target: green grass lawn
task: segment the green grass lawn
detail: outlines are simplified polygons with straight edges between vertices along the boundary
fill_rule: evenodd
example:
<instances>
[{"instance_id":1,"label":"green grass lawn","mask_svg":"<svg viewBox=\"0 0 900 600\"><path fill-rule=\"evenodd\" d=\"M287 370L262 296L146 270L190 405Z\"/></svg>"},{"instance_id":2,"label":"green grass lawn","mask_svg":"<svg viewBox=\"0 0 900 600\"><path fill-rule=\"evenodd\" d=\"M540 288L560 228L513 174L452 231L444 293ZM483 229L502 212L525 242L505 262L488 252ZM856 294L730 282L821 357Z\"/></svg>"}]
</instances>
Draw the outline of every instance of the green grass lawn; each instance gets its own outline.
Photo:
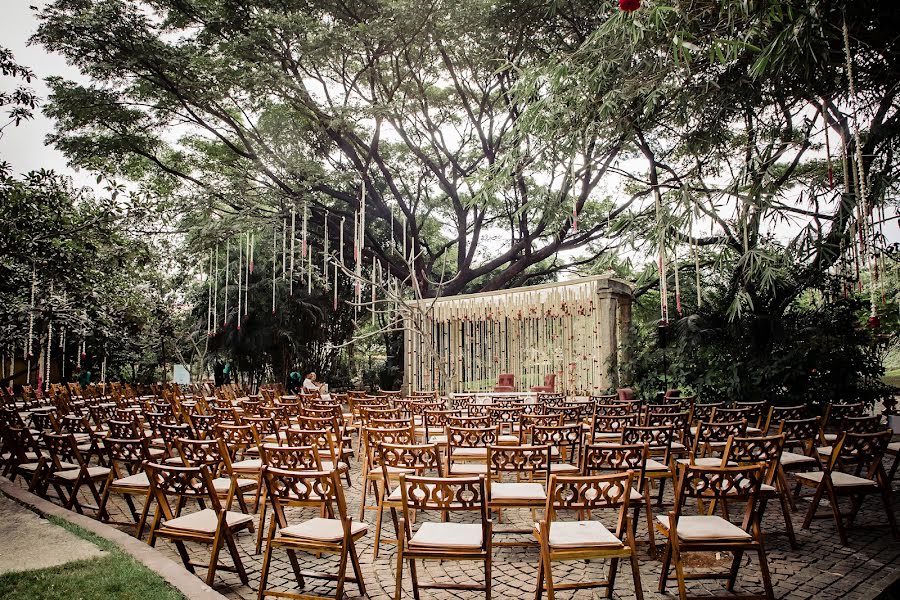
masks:
<instances>
[{"instance_id":1,"label":"green grass lawn","mask_svg":"<svg viewBox=\"0 0 900 600\"><path fill-rule=\"evenodd\" d=\"M0 576L0 598L7 600L156 600L184 600L182 594L168 584L159 576L139 563L112 543L79 527L57 518L49 517L50 521L95 544L107 552L104 556L40 570L12 573Z\"/></svg>"}]
</instances>

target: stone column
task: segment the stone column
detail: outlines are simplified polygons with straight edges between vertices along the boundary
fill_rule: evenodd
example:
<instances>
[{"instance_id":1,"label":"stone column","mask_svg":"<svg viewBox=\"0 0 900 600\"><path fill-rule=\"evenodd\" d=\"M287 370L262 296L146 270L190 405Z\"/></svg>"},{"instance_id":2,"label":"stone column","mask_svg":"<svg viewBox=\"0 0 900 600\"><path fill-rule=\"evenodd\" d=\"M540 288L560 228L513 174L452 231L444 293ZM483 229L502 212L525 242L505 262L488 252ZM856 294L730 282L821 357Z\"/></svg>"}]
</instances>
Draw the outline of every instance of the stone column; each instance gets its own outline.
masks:
<instances>
[{"instance_id":1,"label":"stone column","mask_svg":"<svg viewBox=\"0 0 900 600\"><path fill-rule=\"evenodd\" d=\"M599 289L598 293L599 313L599 333L601 372L600 389L606 389L618 386L618 349L616 317L618 303L616 294L608 289Z\"/></svg>"}]
</instances>

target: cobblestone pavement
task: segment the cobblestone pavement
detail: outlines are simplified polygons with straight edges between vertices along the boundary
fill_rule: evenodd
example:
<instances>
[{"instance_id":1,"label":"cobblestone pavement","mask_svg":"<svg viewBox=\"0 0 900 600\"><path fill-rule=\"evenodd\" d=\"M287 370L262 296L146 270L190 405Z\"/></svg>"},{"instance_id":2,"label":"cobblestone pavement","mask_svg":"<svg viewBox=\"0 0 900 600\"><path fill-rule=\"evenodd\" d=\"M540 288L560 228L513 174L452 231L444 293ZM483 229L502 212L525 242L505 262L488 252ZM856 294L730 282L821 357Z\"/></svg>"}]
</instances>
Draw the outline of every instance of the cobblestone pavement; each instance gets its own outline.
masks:
<instances>
[{"instance_id":1,"label":"cobblestone pavement","mask_svg":"<svg viewBox=\"0 0 900 600\"><path fill-rule=\"evenodd\" d=\"M850 546L841 547L831 518L814 520L809 530L800 529L808 503L801 500L792 519L801 548L792 552L785 536L777 533L785 528L779 508L770 502L763 529L774 533L766 537L766 549L776 597L792 599L873 598L900 576L900 542L891 537L879 496L869 496L850 532ZM538 548L494 548L492 596L505 600L534 598L538 557ZM396 562L395 546L383 542L378 559L373 559L375 510L366 513L369 530L358 546L368 598L379 600L393 599ZM230 599L256 599L262 554L255 554L255 533L243 532L238 537L242 560L250 578L250 586L242 585L236 574L218 570L214 587ZM482 564L474 562L418 562L419 581L479 583L483 580ZM677 585L673 568L666 594L656 592L662 563L648 553L646 524L642 513L637 534L644 594L645 598L677 598ZM555 582L606 578L608 567L607 561L554 563ZM275 551L268 584L287 591L298 591L286 554ZM735 594L762 593L762 586L756 559L744 555ZM636 598L628 565L620 564L613 597L627 599ZM527 510L504 510L502 524L494 516L495 528L530 526L532 514ZM694 595L727 595L723 580L689 581L688 592ZM299 555L302 568L335 573L338 557L325 555L320 557ZM351 516L357 518L360 500L359 463L351 463L353 487L346 491ZM688 564L705 568L730 565L730 557L706 554L686 557ZM421 598L464 599L484 597L481 593L469 591L422 590ZM307 579L305 593L334 596L334 584ZM560 593L560 598L602 598L603 590L586 590ZM195 561L208 561L208 546L188 546ZM177 551L170 541L158 540L157 548L179 562ZM124 502L117 498L111 502L114 521L123 521ZM412 598L408 567L404 568L403 598ZM291 523L313 514L290 508L288 518ZM393 538L393 525L386 511L383 534ZM349 598L362 598L354 584L348 583L345 589ZM494 540L530 540L530 536L495 535ZM900 515L900 493L895 489L893 500L895 513ZM219 560L230 563L228 552L224 548ZM419 522L439 517L420 513ZM830 512L825 501L820 510ZM671 492L667 490L666 499L671 502ZM654 515L661 511L654 506Z\"/></svg>"}]
</instances>

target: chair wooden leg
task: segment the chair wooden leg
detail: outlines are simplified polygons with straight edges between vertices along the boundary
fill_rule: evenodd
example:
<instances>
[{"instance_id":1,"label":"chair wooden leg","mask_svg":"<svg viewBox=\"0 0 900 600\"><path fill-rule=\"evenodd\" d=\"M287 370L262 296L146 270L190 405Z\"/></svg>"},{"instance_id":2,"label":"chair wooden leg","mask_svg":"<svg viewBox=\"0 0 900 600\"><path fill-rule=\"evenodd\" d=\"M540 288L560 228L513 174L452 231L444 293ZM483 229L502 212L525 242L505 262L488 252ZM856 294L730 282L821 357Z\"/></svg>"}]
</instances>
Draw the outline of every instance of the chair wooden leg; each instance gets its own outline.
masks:
<instances>
[{"instance_id":1,"label":"chair wooden leg","mask_svg":"<svg viewBox=\"0 0 900 600\"><path fill-rule=\"evenodd\" d=\"M759 566L762 579L767 600L774 600L774 594L771 579L764 547L762 541L760 541L758 551Z\"/></svg>"},{"instance_id":2,"label":"chair wooden leg","mask_svg":"<svg viewBox=\"0 0 900 600\"><path fill-rule=\"evenodd\" d=\"M736 550L734 553L732 563L729 571L729 575L727 581L726 588L729 592L733 593L738 573L743 555L743 550Z\"/></svg>"},{"instance_id":3,"label":"chair wooden leg","mask_svg":"<svg viewBox=\"0 0 900 600\"><path fill-rule=\"evenodd\" d=\"M347 548L346 545L341 548L337 577L335 593L336 600L343 600L344 592L344 588L346 577L347 555Z\"/></svg>"},{"instance_id":4,"label":"chair wooden leg","mask_svg":"<svg viewBox=\"0 0 900 600\"><path fill-rule=\"evenodd\" d=\"M484 562L485 576L485 600L491 600L492 576L491 571L492 563L492 559L489 551Z\"/></svg>"},{"instance_id":5,"label":"chair wooden leg","mask_svg":"<svg viewBox=\"0 0 900 600\"><path fill-rule=\"evenodd\" d=\"M415 600L420 600L420 595L418 585L417 571L416 568L415 559L408 559L409 561L410 575L412 583L413 595Z\"/></svg>"},{"instance_id":6,"label":"chair wooden leg","mask_svg":"<svg viewBox=\"0 0 900 600\"><path fill-rule=\"evenodd\" d=\"M241 560L237 545L234 539L234 533L227 529L224 533L226 543L233 560L234 566L242 583L248 586L248 576Z\"/></svg>"},{"instance_id":7,"label":"chair wooden leg","mask_svg":"<svg viewBox=\"0 0 900 600\"><path fill-rule=\"evenodd\" d=\"M264 552L261 567L259 588L257 598L259 600L264 600L268 575L269 571L272 548L268 543Z\"/></svg>"},{"instance_id":8,"label":"chair wooden leg","mask_svg":"<svg viewBox=\"0 0 900 600\"><path fill-rule=\"evenodd\" d=\"M381 531L383 519L383 505L385 494L386 485L381 487L377 499L377 506L378 504L376 519L373 552L373 559L377 560L379 553L381 535Z\"/></svg>"},{"instance_id":9,"label":"chair wooden leg","mask_svg":"<svg viewBox=\"0 0 900 600\"><path fill-rule=\"evenodd\" d=\"M110 493L110 483L112 480L111 476L108 480L107 484L104 488L103 494L98 505L98 512L97 516L98 520L102 522L111 520L106 508ZM135 516L135 512L133 504L130 499L130 497L126 494L125 498L129 508L132 513L132 516Z\"/></svg>"},{"instance_id":10,"label":"chair wooden leg","mask_svg":"<svg viewBox=\"0 0 900 600\"><path fill-rule=\"evenodd\" d=\"M791 513L788 501L788 495L781 491L778 495L785 524L785 530L792 550L797 550L799 547L792 522Z\"/></svg>"},{"instance_id":11,"label":"chair wooden leg","mask_svg":"<svg viewBox=\"0 0 900 600\"><path fill-rule=\"evenodd\" d=\"M831 505L837 530L842 544L846 546L848 542L846 531L841 513L837 495L829 479L827 478L823 479L823 481L826 485L826 491L828 494L828 498Z\"/></svg>"},{"instance_id":12,"label":"chair wooden leg","mask_svg":"<svg viewBox=\"0 0 900 600\"><path fill-rule=\"evenodd\" d=\"M287 554L293 571L297 580L298 586L302 590L305 586L305 579L302 573L299 562L297 558L296 551L292 549L288 549ZM272 534L270 534L269 540L272 540Z\"/></svg>"},{"instance_id":13,"label":"chair wooden leg","mask_svg":"<svg viewBox=\"0 0 900 600\"><path fill-rule=\"evenodd\" d=\"M220 526L220 530L216 532L216 534L212 543L210 558L206 580L206 585L213 586L215 574L218 562L218 558L221 548L223 540L223 533Z\"/></svg>"},{"instance_id":14,"label":"chair wooden leg","mask_svg":"<svg viewBox=\"0 0 900 600\"><path fill-rule=\"evenodd\" d=\"M786 478L786 474L780 464L777 473L777 487L779 487L782 494L786 499L792 513L796 511L796 505L792 494L791 494L789 485Z\"/></svg>"},{"instance_id":15,"label":"chair wooden leg","mask_svg":"<svg viewBox=\"0 0 900 600\"><path fill-rule=\"evenodd\" d=\"M618 569L619 558L611 558L609 562L608 586L606 589L606 598L612 598L615 581Z\"/></svg>"},{"instance_id":16,"label":"chair wooden leg","mask_svg":"<svg viewBox=\"0 0 900 600\"><path fill-rule=\"evenodd\" d=\"M146 525L149 510L152 503L152 498L149 491L144 498L144 504L140 514L140 517L136 525L136 539L141 539L143 531Z\"/></svg>"},{"instance_id":17,"label":"chair wooden leg","mask_svg":"<svg viewBox=\"0 0 900 600\"><path fill-rule=\"evenodd\" d=\"M541 552L539 560L536 588L535 589L535 600L541 600L543 594L544 580L543 548L541 548Z\"/></svg>"},{"instance_id":18,"label":"chair wooden leg","mask_svg":"<svg viewBox=\"0 0 900 600\"><path fill-rule=\"evenodd\" d=\"M402 588L402 578L404 559L404 550L405 540L403 535L398 535L397 562L395 571L395 591L394 600L400 600ZM403 526L403 520L399 523Z\"/></svg>"},{"instance_id":19,"label":"chair wooden leg","mask_svg":"<svg viewBox=\"0 0 900 600\"><path fill-rule=\"evenodd\" d=\"M643 593L639 567L639 563L636 550L636 545L634 535L630 534L627 539L631 550L629 559L632 572L633 582L635 592L637 600L643 600ZM652 537L652 524L650 527L651 535Z\"/></svg>"},{"instance_id":20,"label":"chair wooden leg","mask_svg":"<svg viewBox=\"0 0 900 600\"><path fill-rule=\"evenodd\" d=\"M658 590L661 594L665 592L669 574L669 570L671 565L671 559L672 555L671 548L671 544L669 540L667 540L664 547L663 552L662 565L658 585Z\"/></svg>"},{"instance_id":21,"label":"chair wooden leg","mask_svg":"<svg viewBox=\"0 0 900 600\"><path fill-rule=\"evenodd\" d=\"M191 565L190 561L190 557L183 542L179 540L175 540L174 543L185 566L188 571L192 573L196 573L195 568Z\"/></svg>"},{"instance_id":22,"label":"chair wooden leg","mask_svg":"<svg viewBox=\"0 0 900 600\"><path fill-rule=\"evenodd\" d=\"M357 582L358 591L361 596L366 596L366 590L358 554L354 542L351 541L349 549L350 557L352 565Z\"/></svg>"},{"instance_id":23,"label":"chair wooden leg","mask_svg":"<svg viewBox=\"0 0 900 600\"><path fill-rule=\"evenodd\" d=\"M255 553L259 554L261 550L263 537L264 537L265 522L267 509L267 505L266 498L264 493L259 506L259 516L257 536Z\"/></svg>"},{"instance_id":24,"label":"chair wooden leg","mask_svg":"<svg viewBox=\"0 0 900 600\"><path fill-rule=\"evenodd\" d=\"M817 485L802 526L803 530L809 528L814 517L818 510L822 496L825 491L825 484L824 479Z\"/></svg>"}]
</instances>

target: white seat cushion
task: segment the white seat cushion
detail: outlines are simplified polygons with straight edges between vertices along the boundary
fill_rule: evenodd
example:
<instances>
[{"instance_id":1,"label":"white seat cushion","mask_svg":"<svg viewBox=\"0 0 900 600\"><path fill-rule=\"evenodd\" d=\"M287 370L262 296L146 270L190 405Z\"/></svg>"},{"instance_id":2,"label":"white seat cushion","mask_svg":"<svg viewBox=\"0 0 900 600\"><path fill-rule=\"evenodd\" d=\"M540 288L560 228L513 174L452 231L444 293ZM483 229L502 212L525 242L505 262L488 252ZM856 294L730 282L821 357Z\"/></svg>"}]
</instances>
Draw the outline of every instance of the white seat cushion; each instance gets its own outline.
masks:
<instances>
[{"instance_id":1,"label":"white seat cushion","mask_svg":"<svg viewBox=\"0 0 900 600\"><path fill-rule=\"evenodd\" d=\"M454 448L451 457L454 458L486 458L486 447L465 447L463 448Z\"/></svg>"},{"instance_id":2,"label":"white seat cushion","mask_svg":"<svg viewBox=\"0 0 900 600\"><path fill-rule=\"evenodd\" d=\"M677 531L678 537L686 541L740 540L751 540L751 535L744 530L719 516L711 515L698 515L696 516L680 516L677 525ZM669 516L659 515L656 520L666 528L669 528Z\"/></svg>"},{"instance_id":3,"label":"white seat cushion","mask_svg":"<svg viewBox=\"0 0 900 600\"><path fill-rule=\"evenodd\" d=\"M693 464L697 466L711 466L716 467L721 466L722 462L722 457L701 457L699 458L695 458ZM678 459L676 462L683 465L691 464L691 459Z\"/></svg>"},{"instance_id":4,"label":"white seat cushion","mask_svg":"<svg viewBox=\"0 0 900 600\"><path fill-rule=\"evenodd\" d=\"M285 528L279 532L282 536L327 542L333 542L340 541L344 534L342 522L337 519L331 519L316 517L298 524L292 525ZM351 536L355 536L359 534L367 531L367 524L359 522L352 522L350 530Z\"/></svg>"},{"instance_id":5,"label":"white seat cushion","mask_svg":"<svg viewBox=\"0 0 900 600\"><path fill-rule=\"evenodd\" d=\"M833 446L825 446L821 447L817 447L816 449L817 453L821 456L830 456L833 450Z\"/></svg>"},{"instance_id":6,"label":"white seat cushion","mask_svg":"<svg viewBox=\"0 0 900 600\"><path fill-rule=\"evenodd\" d=\"M334 470L334 465L332 461L321 461L321 465L323 470L329 471ZM350 468L346 463L342 461L338 461L337 468L339 470L346 470Z\"/></svg>"},{"instance_id":7,"label":"white seat cushion","mask_svg":"<svg viewBox=\"0 0 900 600\"><path fill-rule=\"evenodd\" d=\"M550 463L550 469L551 473L576 473L580 472L579 467L566 463Z\"/></svg>"},{"instance_id":8,"label":"white seat cushion","mask_svg":"<svg viewBox=\"0 0 900 600\"><path fill-rule=\"evenodd\" d=\"M217 493L225 493L230 490L232 479L228 477L220 477L212 480L213 486ZM254 480L250 479L239 479L236 480L237 484L237 489L240 490L254 489L258 483Z\"/></svg>"},{"instance_id":9,"label":"white seat cushion","mask_svg":"<svg viewBox=\"0 0 900 600\"><path fill-rule=\"evenodd\" d=\"M410 547L467 549L477 550L482 547L483 533L481 524L425 522L419 528L413 536L409 543Z\"/></svg>"},{"instance_id":10,"label":"white seat cushion","mask_svg":"<svg viewBox=\"0 0 900 600\"><path fill-rule=\"evenodd\" d=\"M504 483L491 483L491 500L537 500L541 501L546 500L546 493L542 484L538 483L526 482Z\"/></svg>"},{"instance_id":11,"label":"white seat cushion","mask_svg":"<svg viewBox=\"0 0 900 600\"><path fill-rule=\"evenodd\" d=\"M106 467L95 466L95 467L87 467L87 476L92 479L104 477L108 476L110 469ZM55 472L54 476L67 480L75 481L79 475L81 469L69 469Z\"/></svg>"},{"instance_id":12,"label":"white seat cushion","mask_svg":"<svg viewBox=\"0 0 900 600\"><path fill-rule=\"evenodd\" d=\"M599 521L578 521L574 522L560 521L550 522L550 530L548 538L549 543L552 548L610 547L622 547L623 543ZM534 530L540 534L540 523L535 523Z\"/></svg>"},{"instance_id":13,"label":"white seat cushion","mask_svg":"<svg viewBox=\"0 0 900 600\"><path fill-rule=\"evenodd\" d=\"M746 426L746 434L749 436L755 436L759 435L763 432L760 428L748 426L747 428Z\"/></svg>"},{"instance_id":14,"label":"white seat cushion","mask_svg":"<svg viewBox=\"0 0 900 600\"><path fill-rule=\"evenodd\" d=\"M868 479L841 472L833 471L831 475L832 482L835 487L864 486L877 486L877 482L873 480ZM797 473L795 477L817 483L821 482L825 474L819 470L814 472L809 472Z\"/></svg>"},{"instance_id":15,"label":"white seat cushion","mask_svg":"<svg viewBox=\"0 0 900 600\"><path fill-rule=\"evenodd\" d=\"M833 442L837 440L838 435L835 433L825 433L823 436L826 442Z\"/></svg>"},{"instance_id":16,"label":"white seat cushion","mask_svg":"<svg viewBox=\"0 0 900 600\"><path fill-rule=\"evenodd\" d=\"M896 442L894 442L889 444L887 447L887 452L890 453L900 453L900 441Z\"/></svg>"},{"instance_id":17,"label":"white seat cushion","mask_svg":"<svg viewBox=\"0 0 900 600\"><path fill-rule=\"evenodd\" d=\"M447 445L447 435L435 435L428 438L428 443L430 444Z\"/></svg>"},{"instance_id":18,"label":"white seat cushion","mask_svg":"<svg viewBox=\"0 0 900 600\"><path fill-rule=\"evenodd\" d=\"M686 446L680 442L675 442L674 440L671 444L671 449L674 453L676 451L681 452L686 450Z\"/></svg>"},{"instance_id":19,"label":"white seat cushion","mask_svg":"<svg viewBox=\"0 0 900 600\"><path fill-rule=\"evenodd\" d=\"M208 534L213 534L216 530L218 522L218 518L216 512L212 509L207 508L202 510L167 521L162 524L163 529L173 529L181 531L185 531ZM254 516L246 514L228 511L225 518L228 526L232 527L253 521Z\"/></svg>"},{"instance_id":20,"label":"white seat cushion","mask_svg":"<svg viewBox=\"0 0 900 600\"><path fill-rule=\"evenodd\" d=\"M235 470L243 470L247 471L254 470L260 470L262 466L262 462L261 459L247 459L239 461L233 463L231 467Z\"/></svg>"},{"instance_id":21,"label":"white seat cushion","mask_svg":"<svg viewBox=\"0 0 900 600\"><path fill-rule=\"evenodd\" d=\"M645 471L649 472L656 471L668 471L668 466L661 462L657 461L653 459L647 459L645 467Z\"/></svg>"},{"instance_id":22,"label":"white seat cushion","mask_svg":"<svg viewBox=\"0 0 900 600\"><path fill-rule=\"evenodd\" d=\"M621 439L622 435L621 433L613 432L596 432L593 439L598 440L615 441Z\"/></svg>"},{"instance_id":23,"label":"white seat cushion","mask_svg":"<svg viewBox=\"0 0 900 600\"><path fill-rule=\"evenodd\" d=\"M498 444L517 444L519 441L519 436L515 435L507 434L503 434L498 436Z\"/></svg>"},{"instance_id":24,"label":"white seat cushion","mask_svg":"<svg viewBox=\"0 0 900 600\"><path fill-rule=\"evenodd\" d=\"M806 463L816 463L816 459L812 457L797 453L786 451L782 451L781 464L784 466Z\"/></svg>"},{"instance_id":25,"label":"white seat cushion","mask_svg":"<svg viewBox=\"0 0 900 600\"><path fill-rule=\"evenodd\" d=\"M141 472L130 476L119 479L113 481L113 485L119 487L125 487L139 489L149 489L149 480L145 472Z\"/></svg>"},{"instance_id":26,"label":"white seat cushion","mask_svg":"<svg viewBox=\"0 0 900 600\"><path fill-rule=\"evenodd\" d=\"M454 464L451 464L449 473L452 475L473 474L488 474L487 465L476 463L458 463Z\"/></svg>"}]
</instances>

